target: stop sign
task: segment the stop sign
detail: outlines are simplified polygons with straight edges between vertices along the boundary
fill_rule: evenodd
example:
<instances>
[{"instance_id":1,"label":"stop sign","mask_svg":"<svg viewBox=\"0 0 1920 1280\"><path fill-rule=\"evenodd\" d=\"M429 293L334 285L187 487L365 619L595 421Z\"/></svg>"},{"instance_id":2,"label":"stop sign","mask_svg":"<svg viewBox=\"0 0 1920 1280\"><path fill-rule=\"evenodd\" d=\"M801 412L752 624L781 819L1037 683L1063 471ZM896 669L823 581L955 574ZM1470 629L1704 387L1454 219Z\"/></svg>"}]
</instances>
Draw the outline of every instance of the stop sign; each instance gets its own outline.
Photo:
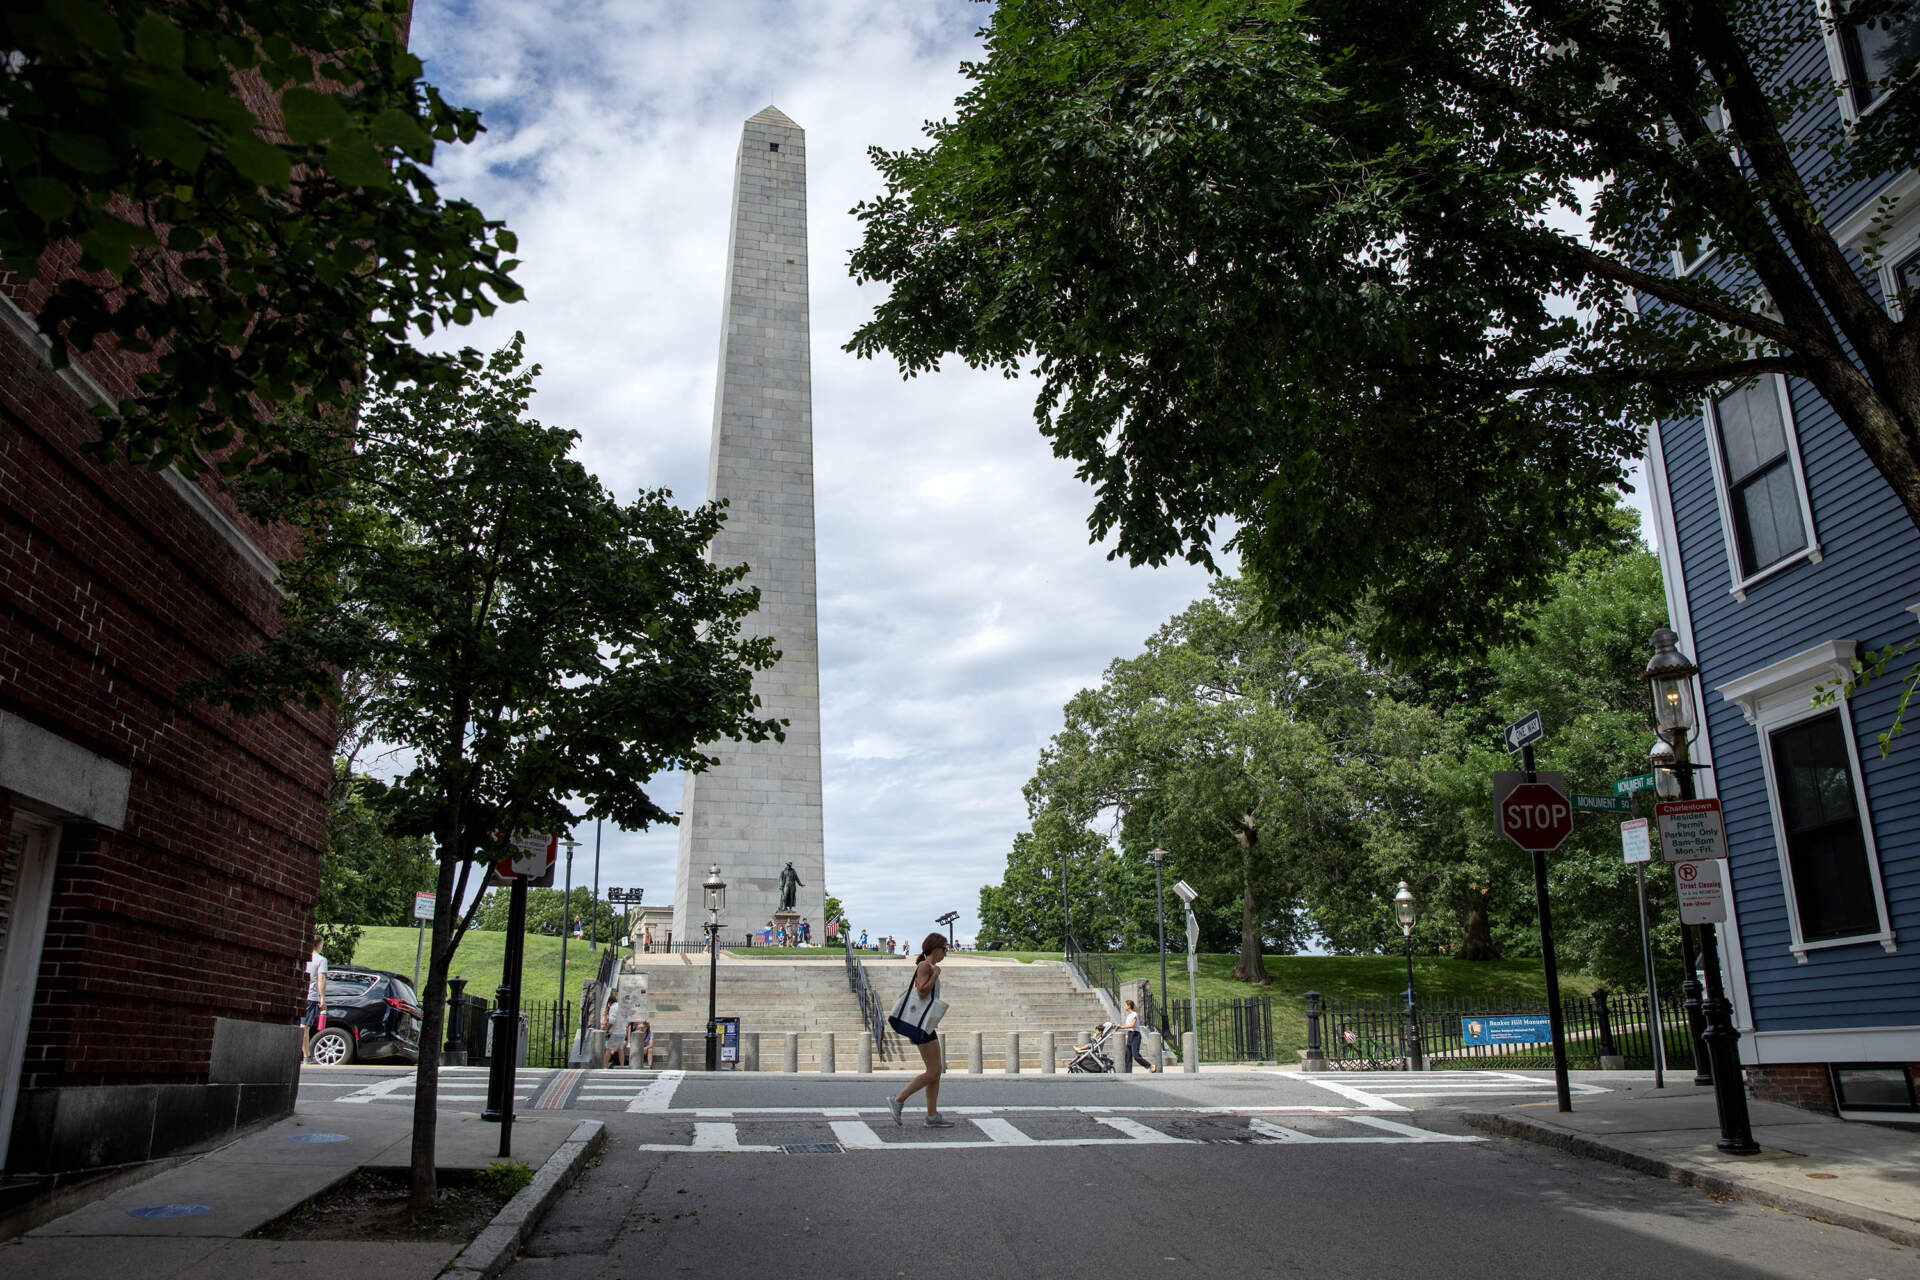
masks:
<instances>
[{"instance_id":1,"label":"stop sign","mask_svg":"<svg viewBox=\"0 0 1920 1280\"><path fill-rule=\"evenodd\" d=\"M1518 784L1501 802L1496 811L1500 831L1523 849L1530 851L1547 851L1557 848L1572 832L1572 809L1567 797L1550 784L1539 782Z\"/></svg>"}]
</instances>

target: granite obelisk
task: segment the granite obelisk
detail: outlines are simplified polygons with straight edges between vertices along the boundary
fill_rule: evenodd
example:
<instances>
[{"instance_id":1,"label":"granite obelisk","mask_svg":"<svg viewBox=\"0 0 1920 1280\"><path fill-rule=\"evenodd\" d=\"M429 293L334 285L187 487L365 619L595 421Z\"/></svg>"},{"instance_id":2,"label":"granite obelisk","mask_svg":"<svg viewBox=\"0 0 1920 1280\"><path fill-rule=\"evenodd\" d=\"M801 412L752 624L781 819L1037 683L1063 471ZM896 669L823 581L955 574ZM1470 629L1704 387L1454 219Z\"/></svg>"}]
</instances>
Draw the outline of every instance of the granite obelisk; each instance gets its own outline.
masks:
<instances>
[{"instance_id":1,"label":"granite obelisk","mask_svg":"<svg viewBox=\"0 0 1920 1280\"><path fill-rule=\"evenodd\" d=\"M707 496L728 501L726 524L709 551L715 564L749 564L747 583L760 588L760 604L744 631L774 637L782 660L755 679L763 714L789 721L784 742L720 742L708 748L722 763L685 781L675 885L674 940L695 943L707 914L700 884L716 862L727 885L721 945L739 945L777 913L787 864L799 879L793 910L811 922L816 941L824 941L824 876L810 368L805 134L801 128L772 105L745 121L736 163Z\"/></svg>"}]
</instances>

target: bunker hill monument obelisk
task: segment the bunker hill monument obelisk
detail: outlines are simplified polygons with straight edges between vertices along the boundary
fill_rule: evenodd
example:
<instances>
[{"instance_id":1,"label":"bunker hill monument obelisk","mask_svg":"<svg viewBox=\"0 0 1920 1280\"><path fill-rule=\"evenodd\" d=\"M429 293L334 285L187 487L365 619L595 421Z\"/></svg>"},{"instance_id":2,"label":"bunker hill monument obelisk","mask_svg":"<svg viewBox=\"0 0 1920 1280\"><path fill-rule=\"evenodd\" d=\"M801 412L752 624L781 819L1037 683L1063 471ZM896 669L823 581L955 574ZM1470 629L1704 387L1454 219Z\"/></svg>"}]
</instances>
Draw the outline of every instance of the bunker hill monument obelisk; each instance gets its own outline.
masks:
<instances>
[{"instance_id":1,"label":"bunker hill monument obelisk","mask_svg":"<svg viewBox=\"0 0 1920 1280\"><path fill-rule=\"evenodd\" d=\"M811 921L816 941L824 941L824 879L810 368L805 138L803 130L772 105L745 121L736 163L708 482L708 499L728 501L726 523L708 553L715 564L749 564L747 583L760 589L759 609L743 630L772 637L783 658L754 681L765 715L789 721L784 742L716 742L705 749L721 763L686 779L676 869L673 937L694 943L707 916L701 883L716 862L727 885L721 945L739 945L779 911L788 863L799 880L792 910Z\"/></svg>"}]
</instances>

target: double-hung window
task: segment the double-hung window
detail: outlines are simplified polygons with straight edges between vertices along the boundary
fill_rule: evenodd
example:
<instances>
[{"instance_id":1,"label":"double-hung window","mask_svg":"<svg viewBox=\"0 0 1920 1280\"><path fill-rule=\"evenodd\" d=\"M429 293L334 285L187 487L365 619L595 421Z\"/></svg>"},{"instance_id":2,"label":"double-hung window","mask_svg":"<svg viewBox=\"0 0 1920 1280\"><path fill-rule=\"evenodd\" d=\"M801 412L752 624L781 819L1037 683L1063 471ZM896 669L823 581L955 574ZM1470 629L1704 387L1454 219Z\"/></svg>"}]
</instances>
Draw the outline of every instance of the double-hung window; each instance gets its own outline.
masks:
<instances>
[{"instance_id":1,"label":"double-hung window","mask_svg":"<svg viewBox=\"0 0 1920 1280\"><path fill-rule=\"evenodd\" d=\"M1810 705L1814 687L1847 676L1857 645L1835 639L1717 687L1720 694L1739 705L1757 730L1790 926L1789 949L1804 963L1810 951L1876 941L1891 952L1896 944L1886 906L1849 703L1824 708Z\"/></svg>"},{"instance_id":2,"label":"double-hung window","mask_svg":"<svg viewBox=\"0 0 1920 1280\"><path fill-rule=\"evenodd\" d=\"M1706 406L1706 416L1715 463L1734 594L1743 600L1748 585L1800 559L1819 560L1785 379L1770 374L1711 397Z\"/></svg>"},{"instance_id":3,"label":"double-hung window","mask_svg":"<svg viewBox=\"0 0 1920 1280\"><path fill-rule=\"evenodd\" d=\"M1903 65L1920 54L1920 18L1911 5L1884 7L1877 16L1860 12L1867 7L1858 0L1821 0L1830 65L1841 90L1842 112L1848 120L1857 120L1876 109L1894 90Z\"/></svg>"}]
</instances>

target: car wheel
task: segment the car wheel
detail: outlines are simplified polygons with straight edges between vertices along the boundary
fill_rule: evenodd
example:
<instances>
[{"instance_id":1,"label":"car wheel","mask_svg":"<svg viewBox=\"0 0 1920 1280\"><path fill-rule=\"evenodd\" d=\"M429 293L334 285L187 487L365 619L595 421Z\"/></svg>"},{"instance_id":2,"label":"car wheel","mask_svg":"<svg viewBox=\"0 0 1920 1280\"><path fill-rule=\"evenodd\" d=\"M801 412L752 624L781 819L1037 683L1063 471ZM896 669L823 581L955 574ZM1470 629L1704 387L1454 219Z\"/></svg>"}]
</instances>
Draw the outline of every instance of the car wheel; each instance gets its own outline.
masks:
<instances>
[{"instance_id":1,"label":"car wheel","mask_svg":"<svg viewBox=\"0 0 1920 1280\"><path fill-rule=\"evenodd\" d=\"M317 1065L329 1066L350 1064L355 1055L354 1039L345 1029L330 1028L316 1034L310 1041L310 1058Z\"/></svg>"}]
</instances>

